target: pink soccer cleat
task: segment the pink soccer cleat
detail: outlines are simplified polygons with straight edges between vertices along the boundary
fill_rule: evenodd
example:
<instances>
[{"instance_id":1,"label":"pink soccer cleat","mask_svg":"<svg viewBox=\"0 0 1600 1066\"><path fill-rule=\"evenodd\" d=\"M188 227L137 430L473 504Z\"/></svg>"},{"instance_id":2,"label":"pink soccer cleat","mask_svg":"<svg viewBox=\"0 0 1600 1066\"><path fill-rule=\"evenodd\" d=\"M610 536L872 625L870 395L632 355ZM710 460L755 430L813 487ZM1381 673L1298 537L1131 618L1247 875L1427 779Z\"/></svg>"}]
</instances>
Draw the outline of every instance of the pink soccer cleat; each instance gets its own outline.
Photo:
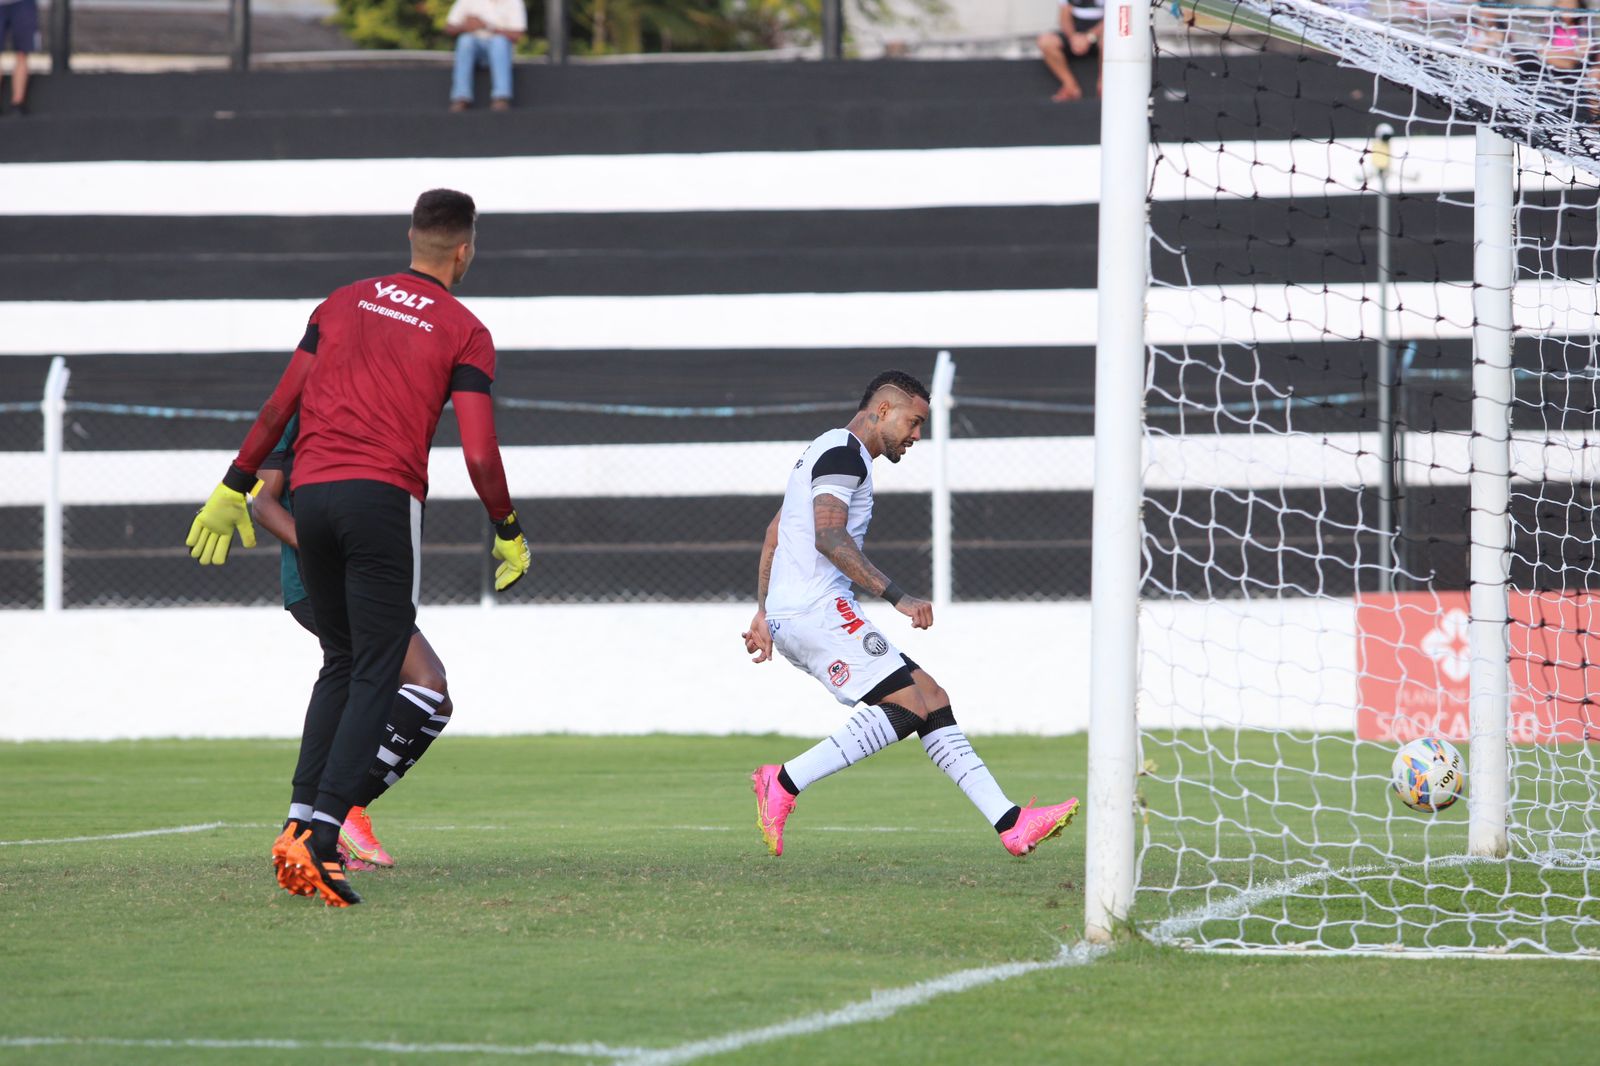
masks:
<instances>
[{"instance_id":1,"label":"pink soccer cleat","mask_svg":"<svg viewBox=\"0 0 1600 1066\"><path fill-rule=\"evenodd\" d=\"M340 830L339 843L340 850L345 854L347 863L351 869L369 869L375 867L392 867L394 862L374 833L364 807L352 807L349 812Z\"/></svg>"},{"instance_id":2,"label":"pink soccer cleat","mask_svg":"<svg viewBox=\"0 0 1600 1066\"><path fill-rule=\"evenodd\" d=\"M787 818L795 807L795 797L787 791L779 781L780 765L763 765L750 774L758 812L757 825L772 856L780 856L783 851L783 832Z\"/></svg>"},{"instance_id":3,"label":"pink soccer cleat","mask_svg":"<svg viewBox=\"0 0 1600 1066\"><path fill-rule=\"evenodd\" d=\"M368 871L380 869L379 865L361 860L350 852L341 838L336 849L339 860L343 862L349 871Z\"/></svg>"},{"instance_id":4,"label":"pink soccer cleat","mask_svg":"<svg viewBox=\"0 0 1600 1066\"><path fill-rule=\"evenodd\" d=\"M1030 797L1029 806L1023 807L1014 826L1000 835L1002 844L1012 854L1020 857L1028 854L1042 842L1058 835L1077 812L1080 803L1075 796L1060 804L1036 808L1032 806L1034 799Z\"/></svg>"}]
</instances>

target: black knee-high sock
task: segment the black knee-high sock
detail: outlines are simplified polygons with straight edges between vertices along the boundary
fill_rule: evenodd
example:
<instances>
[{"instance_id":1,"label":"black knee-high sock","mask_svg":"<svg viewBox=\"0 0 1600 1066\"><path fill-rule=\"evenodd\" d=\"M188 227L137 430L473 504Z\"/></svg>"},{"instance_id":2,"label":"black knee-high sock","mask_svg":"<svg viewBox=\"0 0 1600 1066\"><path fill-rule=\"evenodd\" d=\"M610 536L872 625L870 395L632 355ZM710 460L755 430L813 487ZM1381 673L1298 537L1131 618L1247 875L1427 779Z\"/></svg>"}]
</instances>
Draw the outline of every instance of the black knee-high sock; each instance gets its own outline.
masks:
<instances>
[{"instance_id":1,"label":"black knee-high sock","mask_svg":"<svg viewBox=\"0 0 1600 1066\"><path fill-rule=\"evenodd\" d=\"M358 806L368 806L402 777L423 755L431 743L450 721L447 695L416 685L403 685L397 694L385 730L385 735L370 769L363 793L359 798Z\"/></svg>"}]
</instances>

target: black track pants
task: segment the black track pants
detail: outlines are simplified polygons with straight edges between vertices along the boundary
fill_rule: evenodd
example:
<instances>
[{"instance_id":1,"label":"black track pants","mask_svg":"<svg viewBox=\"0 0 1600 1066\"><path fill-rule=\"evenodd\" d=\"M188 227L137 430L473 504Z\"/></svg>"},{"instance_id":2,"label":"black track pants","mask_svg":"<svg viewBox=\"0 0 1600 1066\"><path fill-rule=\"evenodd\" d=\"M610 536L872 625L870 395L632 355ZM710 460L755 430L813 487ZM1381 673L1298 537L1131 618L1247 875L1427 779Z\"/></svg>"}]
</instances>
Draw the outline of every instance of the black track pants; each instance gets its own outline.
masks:
<instances>
[{"instance_id":1,"label":"black track pants","mask_svg":"<svg viewBox=\"0 0 1600 1066\"><path fill-rule=\"evenodd\" d=\"M399 675L414 627L420 567L422 505L403 489L369 479L307 485L295 490L293 502L302 576L313 609L324 660L307 709L300 754L293 781L293 802L313 804L318 811L342 821L362 790L399 684Z\"/></svg>"}]
</instances>

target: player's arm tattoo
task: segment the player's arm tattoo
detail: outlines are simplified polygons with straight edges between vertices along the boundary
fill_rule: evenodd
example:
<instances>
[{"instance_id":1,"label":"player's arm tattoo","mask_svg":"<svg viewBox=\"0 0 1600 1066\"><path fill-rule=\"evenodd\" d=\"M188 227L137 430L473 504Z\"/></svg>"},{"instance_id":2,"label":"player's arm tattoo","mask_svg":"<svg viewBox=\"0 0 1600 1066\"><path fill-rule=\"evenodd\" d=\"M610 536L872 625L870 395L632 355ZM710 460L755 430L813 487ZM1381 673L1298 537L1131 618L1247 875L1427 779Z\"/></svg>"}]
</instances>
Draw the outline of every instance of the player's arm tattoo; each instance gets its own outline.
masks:
<instances>
[{"instance_id":1,"label":"player's arm tattoo","mask_svg":"<svg viewBox=\"0 0 1600 1066\"><path fill-rule=\"evenodd\" d=\"M814 497L813 508L816 532L815 545L818 551L856 584L874 595L881 595L890 583L888 578L867 559L848 531L848 507L844 502L828 493Z\"/></svg>"},{"instance_id":2,"label":"player's arm tattoo","mask_svg":"<svg viewBox=\"0 0 1600 1066\"><path fill-rule=\"evenodd\" d=\"M765 602L769 587L774 556L777 546L780 515L775 515L767 528L758 568L758 607L764 610Z\"/></svg>"}]
</instances>

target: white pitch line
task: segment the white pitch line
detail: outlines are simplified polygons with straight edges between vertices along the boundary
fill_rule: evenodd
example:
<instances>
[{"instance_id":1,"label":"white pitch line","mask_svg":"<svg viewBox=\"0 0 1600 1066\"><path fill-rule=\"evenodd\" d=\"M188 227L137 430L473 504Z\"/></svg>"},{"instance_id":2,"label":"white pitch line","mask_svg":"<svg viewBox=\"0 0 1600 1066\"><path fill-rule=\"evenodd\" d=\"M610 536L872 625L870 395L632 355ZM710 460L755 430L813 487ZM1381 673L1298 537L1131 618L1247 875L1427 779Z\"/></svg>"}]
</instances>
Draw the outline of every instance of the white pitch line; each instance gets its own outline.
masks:
<instances>
[{"instance_id":1,"label":"white pitch line","mask_svg":"<svg viewBox=\"0 0 1600 1066\"><path fill-rule=\"evenodd\" d=\"M223 822L210 822L191 825L150 829L108 834L48 839L0 840L0 846L51 845L60 844L128 839L166 835L196 833L222 828L236 827Z\"/></svg>"},{"instance_id":2,"label":"white pitch line","mask_svg":"<svg viewBox=\"0 0 1600 1066\"><path fill-rule=\"evenodd\" d=\"M116 833L45 839L0 840L0 847L7 846L53 845L120 840L168 835L189 834L219 829L268 829L277 827L270 823L247 823L210 822L181 826L165 827ZM903 833L958 834L965 830L901 826L807 826L806 831L842 833ZM418 831L500 831L509 827L497 825L451 825L447 826L410 826L405 828ZM691 832L733 832L743 827L706 825L673 825L658 828L665 830ZM558 831L579 828L569 824L552 827Z\"/></svg>"},{"instance_id":3,"label":"white pitch line","mask_svg":"<svg viewBox=\"0 0 1600 1066\"><path fill-rule=\"evenodd\" d=\"M612 1046L598 1043L507 1045L452 1043L424 1044L390 1042L310 1041L287 1039L130 1039L91 1037L20 1037L0 1037L0 1047L22 1048L60 1046L88 1046L163 1049L340 1051L359 1051L398 1054L475 1054L520 1057L543 1055L564 1055L590 1058L621 1057L623 1061L631 1061L630 1057L645 1053L645 1049Z\"/></svg>"},{"instance_id":4,"label":"white pitch line","mask_svg":"<svg viewBox=\"0 0 1600 1066\"><path fill-rule=\"evenodd\" d=\"M962 834L969 831L964 830L907 826L802 826L805 832L859 833L917 833L940 834ZM656 828L660 830L694 832L725 832L742 831L745 826L689 825L671 825Z\"/></svg>"},{"instance_id":5,"label":"white pitch line","mask_svg":"<svg viewBox=\"0 0 1600 1066\"><path fill-rule=\"evenodd\" d=\"M1395 869L1384 865L1365 865L1347 868L1313 871L1249 888L1219 904L1205 904L1160 922L1149 932L1149 939L1156 943L1182 947L1187 934L1209 921L1239 917L1261 903L1291 895L1318 883L1337 878L1350 879ZM1231 955L1268 956L1352 955L1423 959L1458 958L1600 958L1600 954L1582 953L1571 955L1516 953L1469 947L1425 949L1375 945L1319 952L1315 945L1297 944L1246 947L1207 947L1208 952ZM1497 861L1478 857L1461 855L1428 860L1432 866L1465 866Z\"/></svg>"},{"instance_id":6,"label":"white pitch line","mask_svg":"<svg viewBox=\"0 0 1600 1066\"><path fill-rule=\"evenodd\" d=\"M1037 962L1017 962L960 971L906 987L873 993L871 997L835 1010L811 1014L766 1027L735 1032L718 1037L686 1043L676 1047L617 1057L614 1066L672 1066L790 1037L806 1036L841 1027L887 1019L905 1008L917 1006L944 995L961 992L1040 971L1086 965L1107 952L1106 947L1081 943L1063 946L1054 958Z\"/></svg>"},{"instance_id":7,"label":"white pitch line","mask_svg":"<svg viewBox=\"0 0 1600 1066\"><path fill-rule=\"evenodd\" d=\"M968 834L969 830L904 826L801 826L802 831L850 833L916 833L939 834Z\"/></svg>"},{"instance_id":8,"label":"white pitch line","mask_svg":"<svg viewBox=\"0 0 1600 1066\"><path fill-rule=\"evenodd\" d=\"M49 845L117 840L168 835L196 833L217 829L277 829L281 827L276 823L251 823L210 822L107 834L47 839L0 840L0 846ZM503 825L406 825L407 830L424 831L499 831L509 828ZM558 828L576 828L563 826Z\"/></svg>"},{"instance_id":9,"label":"white pitch line","mask_svg":"<svg viewBox=\"0 0 1600 1066\"><path fill-rule=\"evenodd\" d=\"M1363 865L1348 868L1316 870L1281 880L1248 888L1218 904L1207 903L1162 921L1151 930L1150 939L1159 942L1168 942L1192 931L1208 921L1238 917L1263 902L1283 898L1318 883L1332 879L1350 879L1396 869L1386 865ZM1426 864L1445 867L1472 865L1495 861L1474 856L1457 855L1426 859Z\"/></svg>"},{"instance_id":10,"label":"white pitch line","mask_svg":"<svg viewBox=\"0 0 1600 1066\"><path fill-rule=\"evenodd\" d=\"M887 1019L902 1010L940 997L1042 971L1089 964L1110 949L1080 942L1062 947L1055 957L1043 961L1010 963L961 971L910 986L873 993L869 999L763 1028L736 1032L663 1049L616 1046L595 1042L562 1044L542 1042L526 1045L445 1043L431 1044L366 1041L310 1041L266 1038L244 1039L173 1038L165 1039L47 1036L0 1036L0 1048L87 1046L153 1049L359 1051L398 1054L474 1054L519 1057L558 1055L610 1059L620 1066L670 1066L789 1037L809 1035L845 1026Z\"/></svg>"},{"instance_id":11,"label":"white pitch line","mask_svg":"<svg viewBox=\"0 0 1600 1066\"><path fill-rule=\"evenodd\" d=\"M1206 903L1160 922L1151 930L1150 938L1159 943L1169 943L1198 928L1208 921L1238 917L1263 902L1288 896L1310 886L1337 876L1358 875L1379 870L1378 866L1360 866L1341 871L1331 869L1314 871L1281 880L1247 888L1219 904Z\"/></svg>"}]
</instances>

